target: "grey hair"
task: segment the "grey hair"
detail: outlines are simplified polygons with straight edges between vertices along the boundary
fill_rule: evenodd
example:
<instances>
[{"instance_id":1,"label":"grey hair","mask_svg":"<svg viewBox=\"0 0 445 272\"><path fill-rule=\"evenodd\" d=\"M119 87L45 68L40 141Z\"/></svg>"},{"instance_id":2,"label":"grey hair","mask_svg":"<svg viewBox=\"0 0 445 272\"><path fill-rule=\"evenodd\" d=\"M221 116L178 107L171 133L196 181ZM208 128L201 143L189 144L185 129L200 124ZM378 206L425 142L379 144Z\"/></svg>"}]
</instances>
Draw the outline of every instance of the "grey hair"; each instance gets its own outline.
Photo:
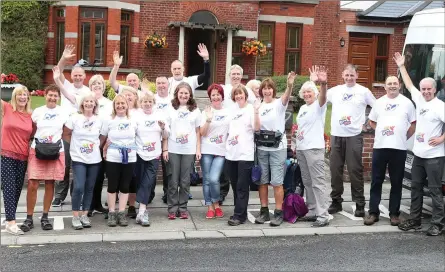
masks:
<instances>
[{"instance_id":1,"label":"grey hair","mask_svg":"<svg viewBox=\"0 0 445 272\"><path fill-rule=\"evenodd\" d=\"M357 66L353 64L347 64L344 69L343 71L348 70L352 70L356 72L357 72Z\"/></svg>"},{"instance_id":2,"label":"grey hair","mask_svg":"<svg viewBox=\"0 0 445 272\"><path fill-rule=\"evenodd\" d=\"M104 93L106 89L106 86L105 81L102 75L97 74L93 76L92 76L89 81L89 87L91 91L92 89L92 85L94 82L98 82L102 83L103 87L102 93Z\"/></svg>"},{"instance_id":3,"label":"grey hair","mask_svg":"<svg viewBox=\"0 0 445 272\"><path fill-rule=\"evenodd\" d=\"M230 67L228 72L230 76L231 71L235 69L241 70L240 71L242 76L243 74L243 68L240 66L236 64L234 65L233 65Z\"/></svg>"},{"instance_id":4,"label":"grey hair","mask_svg":"<svg viewBox=\"0 0 445 272\"><path fill-rule=\"evenodd\" d=\"M318 97L319 92L317 87L316 86L314 82L310 81L306 81L302 86L300 89L299 93L299 97L302 99L304 98L303 93L304 91L309 89L310 90L314 92L316 98L317 97Z\"/></svg>"},{"instance_id":5,"label":"grey hair","mask_svg":"<svg viewBox=\"0 0 445 272\"><path fill-rule=\"evenodd\" d=\"M259 88L261 85L261 81L254 79L250 80L246 85L246 87L252 90L254 89L253 86L257 85Z\"/></svg>"},{"instance_id":6,"label":"grey hair","mask_svg":"<svg viewBox=\"0 0 445 272\"><path fill-rule=\"evenodd\" d=\"M420 88L420 85L424 82L430 82L435 90L437 88L437 84L435 80L434 79L430 77L425 77L427 78L424 78L420 81L419 86Z\"/></svg>"}]
</instances>

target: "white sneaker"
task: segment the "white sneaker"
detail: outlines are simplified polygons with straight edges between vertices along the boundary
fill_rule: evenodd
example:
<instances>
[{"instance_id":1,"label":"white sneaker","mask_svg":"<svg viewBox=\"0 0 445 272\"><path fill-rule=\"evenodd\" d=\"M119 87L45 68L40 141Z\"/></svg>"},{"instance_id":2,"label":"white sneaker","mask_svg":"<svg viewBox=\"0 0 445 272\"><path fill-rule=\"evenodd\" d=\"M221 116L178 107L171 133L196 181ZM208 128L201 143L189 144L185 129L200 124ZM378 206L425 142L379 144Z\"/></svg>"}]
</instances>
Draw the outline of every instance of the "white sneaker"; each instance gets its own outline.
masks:
<instances>
[{"instance_id":1,"label":"white sneaker","mask_svg":"<svg viewBox=\"0 0 445 272\"><path fill-rule=\"evenodd\" d=\"M24 232L16 225L18 224L10 224L6 223L6 227L5 228L6 232L11 234L14 235L24 235Z\"/></svg>"},{"instance_id":2,"label":"white sneaker","mask_svg":"<svg viewBox=\"0 0 445 272\"><path fill-rule=\"evenodd\" d=\"M83 227L86 228L90 228L91 226L91 222L87 215L83 215L80 217L80 221Z\"/></svg>"},{"instance_id":3,"label":"white sneaker","mask_svg":"<svg viewBox=\"0 0 445 272\"><path fill-rule=\"evenodd\" d=\"M142 224L144 214L138 213L136 219L136 223L138 224Z\"/></svg>"}]
</instances>

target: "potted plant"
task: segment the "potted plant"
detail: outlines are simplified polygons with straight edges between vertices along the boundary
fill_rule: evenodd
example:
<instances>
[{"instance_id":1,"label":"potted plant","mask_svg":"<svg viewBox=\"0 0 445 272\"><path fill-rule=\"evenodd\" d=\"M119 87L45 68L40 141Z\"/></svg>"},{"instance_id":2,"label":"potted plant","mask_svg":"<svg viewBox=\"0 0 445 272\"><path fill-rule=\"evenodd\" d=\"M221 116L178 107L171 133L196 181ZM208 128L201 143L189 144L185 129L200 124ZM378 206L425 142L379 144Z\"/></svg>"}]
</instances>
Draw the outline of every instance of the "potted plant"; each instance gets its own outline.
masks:
<instances>
[{"instance_id":1,"label":"potted plant","mask_svg":"<svg viewBox=\"0 0 445 272\"><path fill-rule=\"evenodd\" d=\"M6 75L2 73L1 76L1 99L7 101L11 100L12 93L15 87L20 86L19 81L20 83L19 79L16 74L11 73L7 75Z\"/></svg>"},{"instance_id":2,"label":"potted plant","mask_svg":"<svg viewBox=\"0 0 445 272\"><path fill-rule=\"evenodd\" d=\"M250 56L263 56L267 54L267 47L260 41L253 39L249 39L251 40L245 41L243 42L242 47L242 52L247 55Z\"/></svg>"},{"instance_id":3,"label":"potted plant","mask_svg":"<svg viewBox=\"0 0 445 272\"><path fill-rule=\"evenodd\" d=\"M147 48L167 48L168 46L167 42L166 41L166 36L165 36L158 34L155 32L154 34L147 36L146 40L145 38L144 46Z\"/></svg>"}]
</instances>

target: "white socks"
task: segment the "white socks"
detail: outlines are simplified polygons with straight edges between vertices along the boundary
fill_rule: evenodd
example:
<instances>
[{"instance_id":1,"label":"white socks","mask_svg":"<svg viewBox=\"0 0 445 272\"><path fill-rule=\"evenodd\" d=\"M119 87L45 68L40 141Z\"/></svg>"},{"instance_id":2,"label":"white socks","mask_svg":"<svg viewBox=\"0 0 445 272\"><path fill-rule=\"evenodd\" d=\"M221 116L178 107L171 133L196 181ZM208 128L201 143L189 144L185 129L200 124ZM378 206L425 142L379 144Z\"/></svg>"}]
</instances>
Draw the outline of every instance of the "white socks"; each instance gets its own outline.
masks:
<instances>
[{"instance_id":1,"label":"white socks","mask_svg":"<svg viewBox=\"0 0 445 272\"><path fill-rule=\"evenodd\" d=\"M144 213L146 210L146 205L141 203L140 202L138 214L142 214L140 215L144 214Z\"/></svg>"}]
</instances>

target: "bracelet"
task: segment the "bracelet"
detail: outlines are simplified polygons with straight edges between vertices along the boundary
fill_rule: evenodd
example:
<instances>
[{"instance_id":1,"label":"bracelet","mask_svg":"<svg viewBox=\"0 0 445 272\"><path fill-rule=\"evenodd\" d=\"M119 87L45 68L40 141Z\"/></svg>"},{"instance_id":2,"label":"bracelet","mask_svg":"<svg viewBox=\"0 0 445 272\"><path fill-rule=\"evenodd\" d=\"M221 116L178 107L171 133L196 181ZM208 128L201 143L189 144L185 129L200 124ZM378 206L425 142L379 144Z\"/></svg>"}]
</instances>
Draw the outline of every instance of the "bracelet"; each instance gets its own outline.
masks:
<instances>
[{"instance_id":1,"label":"bracelet","mask_svg":"<svg viewBox=\"0 0 445 272\"><path fill-rule=\"evenodd\" d=\"M168 152L168 150L164 150L161 152Z\"/></svg>"},{"instance_id":2,"label":"bracelet","mask_svg":"<svg viewBox=\"0 0 445 272\"><path fill-rule=\"evenodd\" d=\"M207 119L206 121L207 123L211 123L212 119Z\"/></svg>"}]
</instances>

